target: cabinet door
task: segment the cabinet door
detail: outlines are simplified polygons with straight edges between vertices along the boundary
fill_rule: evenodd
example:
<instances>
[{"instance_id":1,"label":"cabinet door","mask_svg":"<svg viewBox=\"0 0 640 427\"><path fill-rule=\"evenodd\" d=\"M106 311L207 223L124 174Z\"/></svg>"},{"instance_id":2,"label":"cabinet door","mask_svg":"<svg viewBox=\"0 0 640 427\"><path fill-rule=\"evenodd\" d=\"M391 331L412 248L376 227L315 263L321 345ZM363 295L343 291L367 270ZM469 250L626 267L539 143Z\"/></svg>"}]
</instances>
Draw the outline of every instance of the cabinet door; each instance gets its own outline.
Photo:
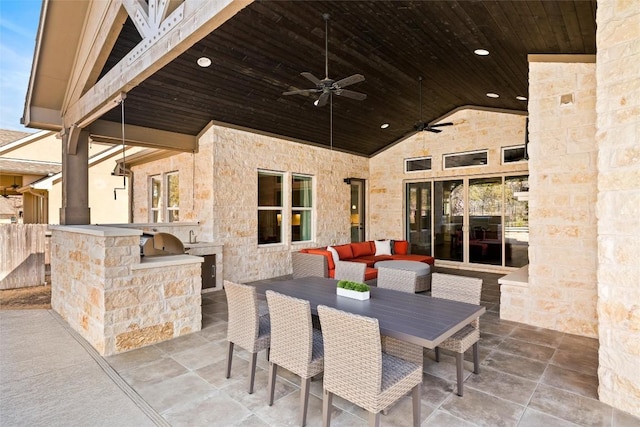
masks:
<instances>
[{"instance_id":1,"label":"cabinet door","mask_svg":"<svg viewBox=\"0 0 640 427\"><path fill-rule=\"evenodd\" d=\"M214 288L216 285L216 255L207 255L201 256L204 258L204 262L201 264L202 284L202 289Z\"/></svg>"}]
</instances>

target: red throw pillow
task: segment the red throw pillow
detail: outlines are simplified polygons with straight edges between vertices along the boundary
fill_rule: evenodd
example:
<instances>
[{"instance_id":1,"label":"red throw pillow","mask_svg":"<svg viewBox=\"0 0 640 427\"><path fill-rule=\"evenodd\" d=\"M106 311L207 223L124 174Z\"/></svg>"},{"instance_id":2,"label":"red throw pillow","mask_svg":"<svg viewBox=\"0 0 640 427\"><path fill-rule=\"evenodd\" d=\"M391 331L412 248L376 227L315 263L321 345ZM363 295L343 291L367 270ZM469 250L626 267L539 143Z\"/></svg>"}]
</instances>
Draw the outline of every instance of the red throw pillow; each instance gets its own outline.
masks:
<instances>
[{"instance_id":1,"label":"red throw pillow","mask_svg":"<svg viewBox=\"0 0 640 427\"><path fill-rule=\"evenodd\" d=\"M351 248L351 244L346 244L344 245L334 246L334 247L338 254L340 259L343 260L350 259L354 258L353 253Z\"/></svg>"},{"instance_id":2,"label":"red throw pillow","mask_svg":"<svg viewBox=\"0 0 640 427\"><path fill-rule=\"evenodd\" d=\"M311 254L315 254L324 255L327 259L328 265L328 269L330 270L334 270L335 266L332 255L331 254L328 250L318 249L309 249L308 248L307 253Z\"/></svg>"},{"instance_id":3,"label":"red throw pillow","mask_svg":"<svg viewBox=\"0 0 640 427\"><path fill-rule=\"evenodd\" d=\"M409 245L408 241L404 240L399 240L401 241L394 241L394 253L400 255L405 255L408 253Z\"/></svg>"},{"instance_id":4,"label":"red throw pillow","mask_svg":"<svg viewBox=\"0 0 640 427\"><path fill-rule=\"evenodd\" d=\"M353 258L360 258L358 257L373 255L373 253L370 242L359 242L350 244L352 250Z\"/></svg>"}]
</instances>

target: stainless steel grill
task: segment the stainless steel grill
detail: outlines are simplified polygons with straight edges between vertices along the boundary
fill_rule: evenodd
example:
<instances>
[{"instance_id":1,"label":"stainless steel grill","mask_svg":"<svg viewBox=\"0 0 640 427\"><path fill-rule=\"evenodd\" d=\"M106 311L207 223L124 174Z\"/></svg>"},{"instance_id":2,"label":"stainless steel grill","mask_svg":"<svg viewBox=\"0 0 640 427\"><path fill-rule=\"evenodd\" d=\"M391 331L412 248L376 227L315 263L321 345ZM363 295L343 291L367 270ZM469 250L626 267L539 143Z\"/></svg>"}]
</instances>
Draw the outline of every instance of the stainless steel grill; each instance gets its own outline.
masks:
<instances>
[{"instance_id":1,"label":"stainless steel grill","mask_svg":"<svg viewBox=\"0 0 640 427\"><path fill-rule=\"evenodd\" d=\"M182 241L175 236L169 233L158 232L153 234L147 233L142 234L140 238L140 256L163 256L181 254L185 254L185 249Z\"/></svg>"}]
</instances>

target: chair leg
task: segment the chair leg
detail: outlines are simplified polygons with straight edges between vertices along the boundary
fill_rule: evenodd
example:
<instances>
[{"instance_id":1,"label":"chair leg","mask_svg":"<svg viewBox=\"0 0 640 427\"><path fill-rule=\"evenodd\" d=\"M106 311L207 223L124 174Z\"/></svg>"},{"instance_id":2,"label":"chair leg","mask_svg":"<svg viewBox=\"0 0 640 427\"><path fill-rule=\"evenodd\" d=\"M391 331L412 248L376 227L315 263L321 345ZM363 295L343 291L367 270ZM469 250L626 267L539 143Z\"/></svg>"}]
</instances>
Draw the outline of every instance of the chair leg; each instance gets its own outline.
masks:
<instances>
[{"instance_id":1,"label":"chair leg","mask_svg":"<svg viewBox=\"0 0 640 427\"><path fill-rule=\"evenodd\" d=\"M229 341L228 344L228 355L227 360L226 379L230 378L232 362L232 358L234 346L234 343Z\"/></svg>"},{"instance_id":2,"label":"chair leg","mask_svg":"<svg viewBox=\"0 0 640 427\"><path fill-rule=\"evenodd\" d=\"M380 425L380 412L374 413L370 412L369 415L369 427L379 427Z\"/></svg>"},{"instance_id":3,"label":"chair leg","mask_svg":"<svg viewBox=\"0 0 640 427\"><path fill-rule=\"evenodd\" d=\"M323 416L322 427L329 427L331 418L332 402L333 394L325 389L323 389L323 407L322 412Z\"/></svg>"},{"instance_id":4,"label":"chair leg","mask_svg":"<svg viewBox=\"0 0 640 427\"><path fill-rule=\"evenodd\" d=\"M308 407L309 393L311 378L301 378L301 389L300 412L300 425L303 427L306 425L306 420Z\"/></svg>"},{"instance_id":5,"label":"chair leg","mask_svg":"<svg viewBox=\"0 0 640 427\"><path fill-rule=\"evenodd\" d=\"M418 384L413 388L412 393L413 415L413 421L414 427L419 427L421 423L421 384Z\"/></svg>"},{"instance_id":6,"label":"chair leg","mask_svg":"<svg viewBox=\"0 0 640 427\"><path fill-rule=\"evenodd\" d=\"M457 378L458 396L463 396L463 364L464 354L462 353L456 353L456 360Z\"/></svg>"},{"instance_id":7,"label":"chair leg","mask_svg":"<svg viewBox=\"0 0 640 427\"><path fill-rule=\"evenodd\" d=\"M268 401L268 405L271 406L273 405L274 397L275 384L276 378L277 366L274 362L270 362L270 366L268 382L269 397Z\"/></svg>"},{"instance_id":8,"label":"chair leg","mask_svg":"<svg viewBox=\"0 0 640 427\"><path fill-rule=\"evenodd\" d=\"M474 372L475 374L479 374L479 370L480 366L479 361L479 343L477 342L473 344L473 354L474 368Z\"/></svg>"},{"instance_id":9,"label":"chair leg","mask_svg":"<svg viewBox=\"0 0 640 427\"><path fill-rule=\"evenodd\" d=\"M252 353L251 359L249 367L250 372L249 373L249 394L252 394L253 392L255 376L256 365L257 357L257 353Z\"/></svg>"},{"instance_id":10,"label":"chair leg","mask_svg":"<svg viewBox=\"0 0 640 427\"><path fill-rule=\"evenodd\" d=\"M439 347L436 347L435 350L435 361L438 362L440 361L440 351Z\"/></svg>"}]
</instances>

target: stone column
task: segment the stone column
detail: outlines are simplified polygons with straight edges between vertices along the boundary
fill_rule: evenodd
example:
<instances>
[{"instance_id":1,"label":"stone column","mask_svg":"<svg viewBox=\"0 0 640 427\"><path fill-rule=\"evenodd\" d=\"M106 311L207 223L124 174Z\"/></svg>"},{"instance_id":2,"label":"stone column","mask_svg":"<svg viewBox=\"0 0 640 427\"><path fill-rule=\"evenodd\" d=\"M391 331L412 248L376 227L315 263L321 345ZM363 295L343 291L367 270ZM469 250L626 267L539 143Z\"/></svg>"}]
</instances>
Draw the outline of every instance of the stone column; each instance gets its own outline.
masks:
<instances>
[{"instance_id":1,"label":"stone column","mask_svg":"<svg viewBox=\"0 0 640 427\"><path fill-rule=\"evenodd\" d=\"M69 147L69 131L63 136L62 151L62 206L60 209L60 224L67 225L77 225L90 224L90 209L88 205L88 141L89 133L86 131L80 131L75 149L70 152Z\"/></svg>"},{"instance_id":2,"label":"stone column","mask_svg":"<svg viewBox=\"0 0 640 427\"><path fill-rule=\"evenodd\" d=\"M640 417L640 263L638 259L640 252L640 0L600 0L597 9L597 99L598 191L597 209L598 241L598 309L600 347L599 352L599 400Z\"/></svg>"}]
</instances>

